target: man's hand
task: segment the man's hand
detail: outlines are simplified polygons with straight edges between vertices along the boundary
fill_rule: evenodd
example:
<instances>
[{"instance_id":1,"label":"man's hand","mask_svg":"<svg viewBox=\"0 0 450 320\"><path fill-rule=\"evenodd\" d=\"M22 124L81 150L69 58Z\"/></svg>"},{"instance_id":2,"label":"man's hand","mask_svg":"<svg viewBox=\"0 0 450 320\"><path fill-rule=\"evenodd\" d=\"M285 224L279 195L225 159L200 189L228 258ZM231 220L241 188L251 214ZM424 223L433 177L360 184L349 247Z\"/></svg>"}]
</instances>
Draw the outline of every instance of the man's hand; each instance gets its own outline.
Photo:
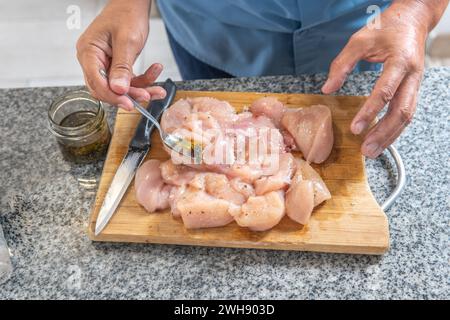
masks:
<instances>
[{"instance_id":1,"label":"man's hand","mask_svg":"<svg viewBox=\"0 0 450 320\"><path fill-rule=\"evenodd\" d=\"M403 130L412 120L416 107L418 92L424 69L425 42L429 32L438 21L448 4L448 0L397 0L380 15L380 29L364 27L354 34L341 52L331 64L328 79L322 89L323 93L327 94L337 91L343 84L347 76L351 72L358 61L363 60L371 62L384 62L383 70L370 96L352 121L351 130L354 134L360 134L368 127L385 105L389 104L386 115L366 134L361 149L362 153L371 158L375 158L400 135Z\"/></svg>"},{"instance_id":2,"label":"man's hand","mask_svg":"<svg viewBox=\"0 0 450 320\"><path fill-rule=\"evenodd\" d=\"M150 87L162 71L162 65L153 63L144 74L135 77L131 68L144 46L148 35L149 27L149 19L148 14L150 6L150 0L111 0L101 13L91 24L78 40L77 47L77 56L83 70L86 85L94 97L127 110L132 110L133 106L131 101L122 94L127 93L135 99L142 102L165 97L166 92L160 87ZM100 68L109 71L109 83L99 73Z\"/></svg>"}]
</instances>

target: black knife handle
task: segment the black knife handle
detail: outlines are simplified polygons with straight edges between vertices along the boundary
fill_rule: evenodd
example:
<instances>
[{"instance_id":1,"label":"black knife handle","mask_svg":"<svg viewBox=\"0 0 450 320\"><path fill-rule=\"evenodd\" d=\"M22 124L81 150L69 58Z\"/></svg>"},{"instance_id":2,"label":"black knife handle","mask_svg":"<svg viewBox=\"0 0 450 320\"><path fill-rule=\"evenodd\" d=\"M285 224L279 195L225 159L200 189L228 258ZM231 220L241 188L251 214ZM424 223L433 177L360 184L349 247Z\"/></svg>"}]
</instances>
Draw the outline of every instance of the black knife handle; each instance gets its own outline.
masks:
<instances>
[{"instance_id":1,"label":"black knife handle","mask_svg":"<svg viewBox=\"0 0 450 320\"><path fill-rule=\"evenodd\" d=\"M174 82L169 78L164 82L163 87L167 93L164 99L155 100L151 100L148 105L146 109L150 112L155 119L159 121L163 113L171 104L175 96L176 90L176 86ZM131 148L144 149L150 147L150 136L155 126L151 121L142 116L142 117L137 127L134 135L130 143L129 147Z\"/></svg>"}]
</instances>

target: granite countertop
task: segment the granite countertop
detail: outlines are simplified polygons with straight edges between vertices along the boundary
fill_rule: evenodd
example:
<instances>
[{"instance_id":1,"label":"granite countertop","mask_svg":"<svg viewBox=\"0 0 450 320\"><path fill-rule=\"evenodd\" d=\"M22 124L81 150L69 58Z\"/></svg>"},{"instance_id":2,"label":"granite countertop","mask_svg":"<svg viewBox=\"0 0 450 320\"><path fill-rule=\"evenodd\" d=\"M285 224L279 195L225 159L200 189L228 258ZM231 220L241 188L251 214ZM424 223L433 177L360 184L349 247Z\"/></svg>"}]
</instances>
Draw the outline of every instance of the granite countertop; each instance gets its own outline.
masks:
<instances>
[{"instance_id":1,"label":"granite countertop","mask_svg":"<svg viewBox=\"0 0 450 320\"><path fill-rule=\"evenodd\" d=\"M46 112L52 98L74 88L36 88L0 90L0 137L0 221L11 250L14 269L13 277L0 288L0 299L29 298L247 298L443 298L450 299L449 235L450 125L450 67L427 70L423 83L417 113L413 122L396 144L404 160L409 181L402 196L387 213L390 226L391 248L384 256L375 256L196 247L170 245L93 243L87 238L86 227L96 191L78 181L100 177L102 165L76 166L64 162L53 138L46 127ZM318 93L325 75L295 77L274 77L185 82L179 84L179 89ZM378 159L367 161L369 181L376 199L383 201L395 183L395 171L392 159L385 155ZM376 78L375 73L362 73L351 76L340 94L359 95L368 94Z\"/></svg>"}]
</instances>

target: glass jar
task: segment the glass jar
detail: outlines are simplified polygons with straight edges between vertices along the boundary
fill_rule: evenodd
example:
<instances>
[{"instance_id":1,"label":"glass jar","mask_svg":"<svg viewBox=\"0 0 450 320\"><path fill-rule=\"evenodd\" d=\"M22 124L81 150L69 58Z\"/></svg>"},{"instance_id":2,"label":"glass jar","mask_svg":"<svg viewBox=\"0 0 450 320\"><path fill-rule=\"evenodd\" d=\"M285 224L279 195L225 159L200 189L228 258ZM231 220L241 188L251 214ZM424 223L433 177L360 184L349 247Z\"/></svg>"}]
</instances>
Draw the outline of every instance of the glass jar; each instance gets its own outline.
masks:
<instances>
[{"instance_id":1,"label":"glass jar","mask_svg":"<svg viewBox=\"0 0 450 320\"><path fill-rule=\"evenodd\" d=\"M55 137L65 159L72 162L79 163L91 163L103 158L107 151L111 137L110 129L106 120L106 115L102 103L90 95L88 91L81 90L70 92L54 100L48 111L49 129Z\"/></svg>"}]
</instances>

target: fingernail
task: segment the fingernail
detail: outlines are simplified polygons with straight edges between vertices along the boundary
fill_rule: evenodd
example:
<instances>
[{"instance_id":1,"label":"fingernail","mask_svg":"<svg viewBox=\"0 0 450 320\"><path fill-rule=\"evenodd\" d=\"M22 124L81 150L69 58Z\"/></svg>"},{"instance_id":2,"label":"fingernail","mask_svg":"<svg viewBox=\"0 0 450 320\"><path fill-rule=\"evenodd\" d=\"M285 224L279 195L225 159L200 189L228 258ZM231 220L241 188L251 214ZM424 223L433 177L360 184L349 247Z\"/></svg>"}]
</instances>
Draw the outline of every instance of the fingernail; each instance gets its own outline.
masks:
<instances>
[{"instance_id":1,"label":"fingernail","mask_svg":"<svg viewBox=\"0 0 450 320\"><path fill-rule=\"evenodd\" d=\"M117 107L122 108L122 109L127 111L131 111L132 109L122 104L118 104Z\"/></svg>"},{"instance_id":2,"label":"fingernail","mask_svg":"<svg viewBox=\"0 0 450 320\"><path fill-rule=\"evenodd\" d=\"M153 68L152 73L153 75L157 75L158 74L162 71L163 67L161 64L156 64Z\"/></svg>"},{"instance_id":3,"label":"fingernail","mask_svg":"<svg viewBox=\"0 0 450 320\"><path fill-rule=\"evenodd\" d=\"M160 89L158 93L152 95L152 99L155 100L160 99L164 99L166 97L167 93L164 89Z\"/></svg>"},{"instance_id":4,"label":"fingernail","mask_svg":"<svg viewBox=\"0 0 450 320\"><path fill-rule=\"evenodd\" d=\"M379 147L378 143L374 142L369 144L366 147L367 155L371 157L375 157L378 156L379 151Z\"/></svg>"},{"instance_id":5,"label":"fingernail","mask_svg":"<svg viewBox=\"0 0 450 320\"><path fill-rule=\"evenodd\" d=\"M330 85L330 80L327 80L324 85L323 85L321 90L323 91L321 92L325 92L324 93L329 91L330 87L329 89Z\"/></svg>"},{"instance_id":6,"label":"fingernail","mask_svg":"<svg viewBox=\"0 0 450 320\"><path fill-rule=\"evenodd\" d=\"M359 121L354 125L353 129L353 133L355 134L359 134L366 128L367 124L365 121Z\"/></svg>"},{"instance_id":7,"label":"fingernail","mask_svg":"<svg viewBox=\"0 0 450 320\"><path fill-rule=\"evenodd\" d=\"M148 103L149 100L138 99L137 101L140 105L144 105Z\"/></svg>"},{"instance_id":8,"label":"fingernail","mask_svg":"<svg viewBox=\"0 0 450 320\"><path fill-rule=\"evenodd\" d=\"M164 99L164 96L158 95L152 95L152 101L156 100L160 100Z\"/></svg>"},{"instance_id":9,"label":"fingernail","mask_svg":"<svg viewBox=\"0 0 450 320\"><path fill-rule=\"evenodd\" d=\"M161 90L163 91L158 95L159 99L164 99L166 97L167 93L165 90Z\"/></svg>"},{"instance_id":10,"label":"fingernail","mask_svg":"<svg viewBox=\"0 0 450 320\"><path fill-rule=\"evenodd\" d=\"M118 87L122 87L126 88L128 85L128 83L126 79L122 78L113 78L115 79L111 79L111 85L118 86Z\"/></svg>"},{"instance_id":11,"label":"fingernail","mask_svg":"<svg viewBox=\"0 0 450 320\"><path fill-rule=\"evenodd\" d=\"M138 101L149 101L151 97L150 98L150 94L144 94L138 97Z\"/></svg>"}]
</instances>

